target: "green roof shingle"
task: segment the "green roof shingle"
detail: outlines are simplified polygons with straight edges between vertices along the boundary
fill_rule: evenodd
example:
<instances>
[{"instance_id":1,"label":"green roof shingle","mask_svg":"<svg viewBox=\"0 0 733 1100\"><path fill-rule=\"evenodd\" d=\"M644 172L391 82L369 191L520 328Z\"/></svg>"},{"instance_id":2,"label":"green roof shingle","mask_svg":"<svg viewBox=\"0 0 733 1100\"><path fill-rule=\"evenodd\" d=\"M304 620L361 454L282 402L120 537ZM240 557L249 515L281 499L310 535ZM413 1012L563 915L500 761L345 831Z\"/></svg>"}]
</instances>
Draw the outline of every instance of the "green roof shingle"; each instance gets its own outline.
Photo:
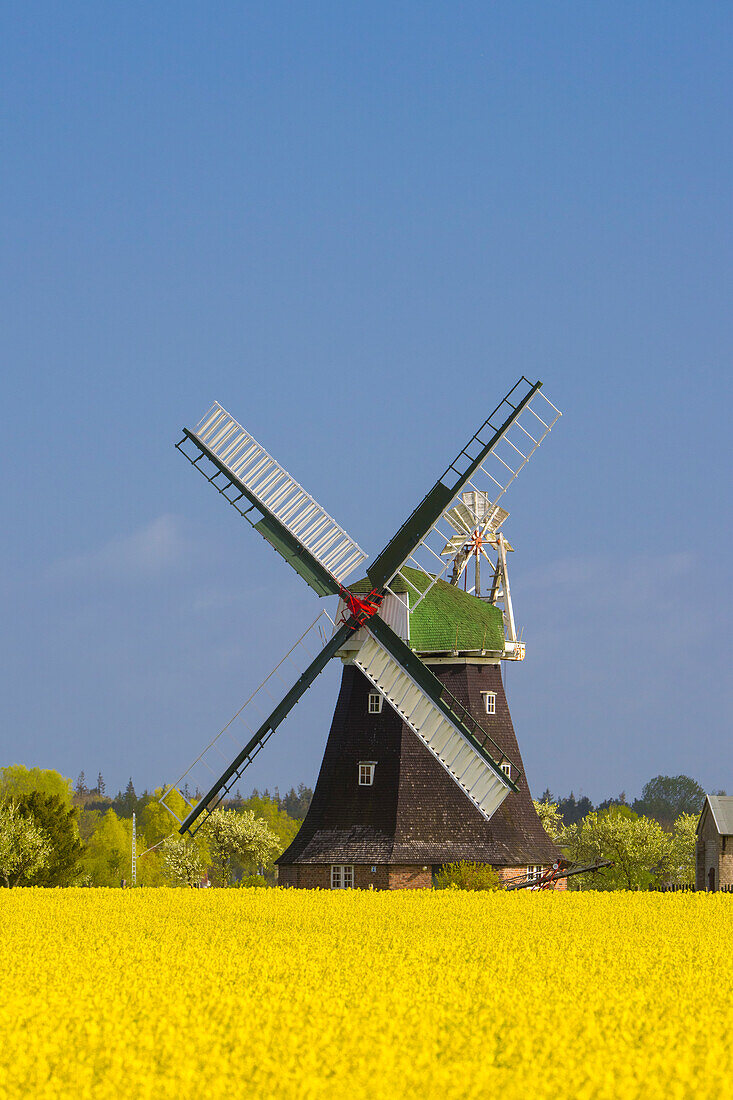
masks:
<instances>
[{"instance_id":1,"label":"green roof shingle","mask_svg":"<svg viewBox=\"0 0 733 1100\"><path fill-rule=\"evenodd\" d=\"M410 646L418 652L473 651L479 650L503 651L504 643L503 615L500 609L439 579L410 615ZM415 569L403 568L408 580L422 592L429 582L424 574ZM397 576L391 585L393 591L401 593L407 591L411 604L415 595L401 578ZM367 592L373 587L367 578L348 586L356 594Z\"/></svg>"}]
</instances>

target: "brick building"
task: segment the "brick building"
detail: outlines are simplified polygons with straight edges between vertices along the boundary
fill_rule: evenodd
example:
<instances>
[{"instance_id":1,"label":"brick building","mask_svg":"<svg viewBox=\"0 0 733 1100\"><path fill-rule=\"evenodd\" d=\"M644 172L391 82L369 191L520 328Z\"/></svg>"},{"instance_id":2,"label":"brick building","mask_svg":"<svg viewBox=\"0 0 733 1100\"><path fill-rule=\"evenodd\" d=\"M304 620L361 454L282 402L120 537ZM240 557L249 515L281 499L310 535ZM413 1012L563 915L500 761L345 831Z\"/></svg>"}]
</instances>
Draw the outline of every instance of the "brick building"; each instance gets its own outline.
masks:
<instances>
[{"instance_id":1,"label":"brick building","mask_svg":"<svg viewBox=\"0 0 733 1100\"><path fill-rule=\"evenodd\" d=\"M733 796L707 795L697 827L696 842L696 889L715 891L722 886L733 886Z\"/></svg>"},{"instance_id":2,"label":"brick building","mask_svg":"<svg viewBox=\"0 0 733 1100\"><path fill-rule=\"evenodd\" d=\"M344 662L341 687L312 803L297 837L278 860L280 884L298 887L399 889L430 887L435 873L442 865L464 859L493 865L502 877L540 875L561 853L543 830L533 804L502 681L501 667L504 639L501 610L440 580L409 617L409 644L495 742L503 771L518 784L488 822L450 774L351 661L348 647L339 654ZM352 648L357 649L361 639L355 634Z\"/></svg>"}]
</instances>

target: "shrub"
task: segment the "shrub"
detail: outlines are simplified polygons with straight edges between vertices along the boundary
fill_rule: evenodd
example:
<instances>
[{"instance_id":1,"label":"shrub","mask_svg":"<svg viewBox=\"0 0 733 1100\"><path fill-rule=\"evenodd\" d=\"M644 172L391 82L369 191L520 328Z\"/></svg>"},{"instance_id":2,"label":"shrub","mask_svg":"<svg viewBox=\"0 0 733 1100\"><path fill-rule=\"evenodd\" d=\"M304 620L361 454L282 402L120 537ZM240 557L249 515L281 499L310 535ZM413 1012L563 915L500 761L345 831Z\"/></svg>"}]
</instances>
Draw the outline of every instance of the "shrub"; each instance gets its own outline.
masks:
<instances>
[{"instance_id":1,"label":"shrub","mask_svg":"<svg viewBox=\"0 0 733 1100\"><path fill-rule=\"evenodd\" d=\"M436 875L434 884L436 889L454 888L468 890L497 890L500 885L499 876L492 866L463 860L458 862L444 865Z\"/></svg>"},{"instance_id":2,"label":"shrub","mask_svg":"<svg viewBox=\"0 0 733 1100\"><path fill-rule=\"evenodd\" d=\"M36 822L34 818L25 816L14 802L0 805L0 877L8 888L17 885L24 876L28 880L48 867L53 851L49 836Z\"/></svg>"}]
</instances>

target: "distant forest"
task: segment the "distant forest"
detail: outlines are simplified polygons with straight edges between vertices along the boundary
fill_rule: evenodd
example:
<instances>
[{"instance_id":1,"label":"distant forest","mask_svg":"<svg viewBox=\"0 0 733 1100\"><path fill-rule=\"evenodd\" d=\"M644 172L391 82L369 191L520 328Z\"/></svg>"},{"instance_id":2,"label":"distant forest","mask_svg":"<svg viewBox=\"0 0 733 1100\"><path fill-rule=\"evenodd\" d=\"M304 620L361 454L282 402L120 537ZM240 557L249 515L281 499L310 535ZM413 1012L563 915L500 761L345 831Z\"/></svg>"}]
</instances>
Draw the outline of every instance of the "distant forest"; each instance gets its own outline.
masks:
<instances>
[{"instance_id":1,"label":"distant forest","mask_svg":"<svg viewBox=\"0 0 733 1100\"><path fill-rule=\"evenodd\" d=\"M644 784L640 797L630 802L624 792L595 804L586 796L576 797L574 793L560 797L552 794L547 788L538 801L556 805L564 826L571 826L583 820L588 814L618 806L624 806L641 816L654 819L667 828L683 813L700 814L705 797L706 791L695 779L684 775L673 777L659 775ZM725 795L726 790L713 790L710 794Z\"/></svg>"},{"instance_id":2,"label":"distant forest","mask_svg":"<svg viewBox=\"0 0 733 1100\"><path fill-rule=\"evenodd\" d=\"M90 787L83 770L74 783L75 800L88 811L112 809L120 817L130 819L134 813L138 815L149 802L157 797L156 792L151 792L146 789L138 795L131 776L124 791L119 790L115 796L107 795L105 782L102 774L98 773L96 784ZM260 791L256 788L245 798L238 789L233 798L226 799L220 804L226 809L242 809L246 803L263 801L273 803L295 821L302 821L305 817L314 791L302 783L282 795L276 787L272 793L267 789ZM202 796L198 790L192 792L185 788L183 792L186 796L195 800Z\"/></svg>"},{"instance_id":3,"label":"distant forest","mask_svg":"<svg viewBox=\"0 0 733 1100\"><path fill-rule=\"evenodd\" d=\"M664 825L669 825L682 813L700 813L706 791L693 777L682 775L676 777L656 776L644 785L640 797L629 801L624 791L594 804L586 795L576 796L573 791L563 796L555 795L547 788L538 801L556 804L565 826L577 824L592 812L599 812L614 806L626 806L637 814L657 820ZM89 787L83 770L74 784L74 793L77 801L89 811L113 809L118 817L131 818L134 811L139 815L145 806L157 796L146 789L138 796L131 777L124 791L119 791L113 797L107 796L103 776L99 773L95 787ZM222 802L224 808L241 809L253 803L270 802L294 821L301 822L305 817L313 795L313 789L301 783L281 796L277 786L273 791L253 789L250 795L244 797L238 789L233 797ZM183 794L193 799L200 798L201 792L184 790ZM725 790L713 790L713 794L726 794Z\"/></svg>"}]
</instances>

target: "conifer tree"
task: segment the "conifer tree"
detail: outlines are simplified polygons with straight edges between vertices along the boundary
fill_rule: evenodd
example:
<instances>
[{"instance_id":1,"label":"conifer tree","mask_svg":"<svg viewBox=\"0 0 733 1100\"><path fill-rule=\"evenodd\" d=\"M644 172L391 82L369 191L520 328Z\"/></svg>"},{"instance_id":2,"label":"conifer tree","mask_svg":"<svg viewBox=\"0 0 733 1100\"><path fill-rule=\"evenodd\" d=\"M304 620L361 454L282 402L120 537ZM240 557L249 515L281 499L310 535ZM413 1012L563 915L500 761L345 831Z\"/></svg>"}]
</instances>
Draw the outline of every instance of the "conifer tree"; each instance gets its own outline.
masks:
<instances>
[{"instance_id":1,"label":"conifer tree","mask_svg":"<svg viewBox=\"0 0 733 1100\"><path fill-rule=\"evenodd\" d=\"M133 812L137 810L138 801L133 783L132 778L130 777L122 799L122 816L127 817L131 817Z\"/></svg>"}]
</instances>

